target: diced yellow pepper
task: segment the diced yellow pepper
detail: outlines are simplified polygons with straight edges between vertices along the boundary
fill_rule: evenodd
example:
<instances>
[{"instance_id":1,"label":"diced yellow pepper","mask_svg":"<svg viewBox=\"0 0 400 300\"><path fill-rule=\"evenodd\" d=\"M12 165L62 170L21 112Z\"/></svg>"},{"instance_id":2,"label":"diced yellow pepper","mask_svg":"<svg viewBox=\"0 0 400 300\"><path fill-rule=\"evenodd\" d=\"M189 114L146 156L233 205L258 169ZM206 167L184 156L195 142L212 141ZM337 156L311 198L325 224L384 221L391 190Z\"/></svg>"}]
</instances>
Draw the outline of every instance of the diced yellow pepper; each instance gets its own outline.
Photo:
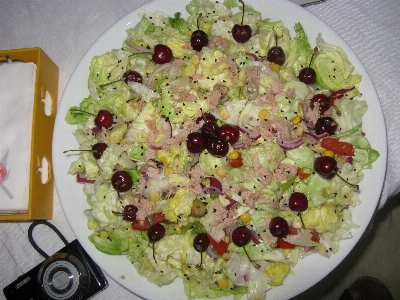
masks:
<instances>
[{"instance_id":1,"label":"diced yellow pepper","mask_svg":"<svg viewBox=\"0 0 400 300\"><path fill-rule=\"evenodd\" d=\"M164 175L170 175L174 173L174 169L171 167L166 167L164 170Z\"/></svg>"},{"instance_id":2,"label":"diced yellow pepper","mask_svg":"<svg viewBox=\"0 0 400 300\"><path fill-rule=\"evenodd\" d=\"M275 71L273 72L279 73L280 69L280 65L273 62L271 63L271 67L272 71Z\"/></svg>"},{"instance_id":3,"label":"diced yellow pepper","mask_svg":"<svg viewBox=\"0 0 400 300\"><path fill-rule=\"evenodd\" d=\"M335 155L333 151L329 150L325 150L323 153L324 156L334 157L334 155Z\"/></svg>"},{"instance_id":4,"label":"diced yellow pepper","mask_svg":"<svg viewBox=\"0 0 400 300\"><path fill-rule=\"evenodd\" d=\"M300 123L301 122L301 118L298 116L296 116L296 117L291 120L293 121L291 121L293 125L296 125Z\"/></svg>"}]
</instances>

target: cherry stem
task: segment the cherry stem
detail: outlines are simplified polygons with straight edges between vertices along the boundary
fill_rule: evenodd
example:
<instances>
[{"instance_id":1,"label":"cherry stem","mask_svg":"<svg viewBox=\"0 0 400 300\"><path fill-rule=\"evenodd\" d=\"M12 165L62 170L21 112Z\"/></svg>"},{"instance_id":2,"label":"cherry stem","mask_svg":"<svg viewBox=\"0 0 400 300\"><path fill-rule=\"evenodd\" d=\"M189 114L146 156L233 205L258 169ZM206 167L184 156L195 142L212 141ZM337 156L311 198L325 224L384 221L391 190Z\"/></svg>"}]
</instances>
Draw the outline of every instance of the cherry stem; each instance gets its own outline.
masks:
<instances>
[{"instance_id":1,"label":"cherry stem","mask_svg":"<svg viewBox=\"0 0 400 300\"><path fill-rule=\"evenodd\" d=\"M199 28L199 20L202 16L202 13L200 13L197 18L197 30L201 30Z\"/></svg>"},{"instance_id":2,"label":"cherry stem","mask_svg":"<svg viewBox=\"0 0 400 300\"><path fill-rule=\"evenodd\" d=\"M335 171L331 171L343 181L352 187L357 190L359 190L359 185L353 184L350 183L341 176Z\"/></svg>"},{"instance_id":3,"label":"cherry stem","mask_svg":"<svg viewBox=\"0 0 400 300\"><path fill-rule=\"evenodd\" d=\"M112 84L125 80L123 79L120 79L107 83L100 85L99 87L102 89L107 86L111 84Z\"/></svg>"},{"instance_id":4,"label":"cherry stem","mask_svg":"<svg viewBox=\"0 0 400 300\"><path fill-rule=\"evenodd\" d=\"M119 189L120 186L119 185L123 183L119 180L118 180L116 185L116 189L118 196L121 200L123 200L120 194Z\"/></svg>"},{"instance_id":5,"label":"cherry stem","mask_svg":"<svg viewBox=\"0 0 400 300\"><path fill-rule=\"evenodd\" d=\"M200 268L201 270L203 263L203 257L202 252L199 252L201 257Z\"/></svg>"},{"instance_id":6,"label":"cherry stem","mask_svg":"<svg viewBox=\"0 0 400 300\"><path fill-rule=\"evenodd\" d=\"M315 55L318 51L318 47L316 46L313 50L313 51L309 64L309 69L311 66L311 64L313 60Z\"/></svg>"},{"instance_id":7,"label":"cherry stem","mask_svg":"<svg viewBox=\"0 0 400 300\"><path fill-rule=\"evenodd\" d=\"M303 221L301 212L299 210L298 214L300 218L302 225L303 228L305 228L304 222Z\"/></svg>"},{"instance_id":8,"label":"cherry stem","mask_svg":"<svg viewBox=\"0 0 400 300\"><path fill-rule=\"evenodd\" d=\"M151 52L135 52L137 53L133 53L127 57L130 57L128 58L135 56L135 55L148 54L152 55L155 53Z\"/></svg>"},{"instance_id":9,"label":"cherry stem","mask_svg":"<svg viewBox=\"0 0 400 300\"><path fill-rule=\"evenodd\" d=\"M253 265L255 268L259 269L261 266L254 262L250 257L244 245L243 247L244 251L249 260Z\"/></svg>"},{"instance_id":10,"label":"cherry stem","mask_svg":"<svg viewBox=\"0 0 400 300\"><path fill-rule=\"evenodd\" d=\"M156 264L157 264L157 259L156 261L155 255L154 242L152 243L153 257L153 258Z\"/></svg>"},{"instance_id":11,"label":"cherry stem","mask_svg":"<svg viewBox=\"0 0 400 300\"><path fill-rule=\"evenodd\" d=\"M70 112L71 114L75 112L78 112L91 115L93 116L97 116L96 115L89 112L78 109L72 109L74 108L70 109Z\"/></svg>"},{"instance_id":12,"label":"cherry stem","mask_svg":"<svg viewBox=\"0 0 400 300\"><path fill-rule=\"evenodd\" d=\"M239 1L242 5L242 16L241 25L243 25L244 19L245 5L243 0L239 0Z\"/></svg>"},{"instance_id":13,"label":"cherry stem","mask_svg":"<svg viewBox=\"0 0 400 300\"><path fill-rule=\"evenodd\" d=\"M83 150L67 150L63 151L63 153L72 152L81 152L85 151L90 152L97 152L97 150L93 150L85 149Z\"/></svg>"}]
</instances>

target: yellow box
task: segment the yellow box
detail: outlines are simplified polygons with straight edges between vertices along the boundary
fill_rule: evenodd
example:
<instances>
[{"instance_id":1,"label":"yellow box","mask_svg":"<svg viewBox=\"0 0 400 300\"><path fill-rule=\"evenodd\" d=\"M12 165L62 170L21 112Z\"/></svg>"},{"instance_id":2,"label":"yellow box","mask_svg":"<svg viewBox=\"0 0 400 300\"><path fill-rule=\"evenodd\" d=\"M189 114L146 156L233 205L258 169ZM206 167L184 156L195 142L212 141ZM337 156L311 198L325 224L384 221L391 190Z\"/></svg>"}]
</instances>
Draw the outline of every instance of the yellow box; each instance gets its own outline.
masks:
<instances>
[{"instance_id":1,"label":"yellow box","mask_svg":"<svg viewBox=\"0 0 400 300\"><path fill-rule=\"evenodd\" d=\"M59 71L58 67L47 55L41 48L30 48L7 50L0 51L0 61L7 59L35 63L36 69L35 96L34 95L32 134L30 154L30 166L28 212L15 214L0 214L0 220L15 221L19 221L45 219L51 219L53 210L54 179L52 169L52 141L53 131L56 114L58 97L58 81ZM46 182L42 182L42 174L38 168L41 168L43 158L48 162L48 177ZM51 98L51 112L45 111L43 99L47 99ZM47 92L50 97L45 96Z\"/></svg>"}]
</instances>

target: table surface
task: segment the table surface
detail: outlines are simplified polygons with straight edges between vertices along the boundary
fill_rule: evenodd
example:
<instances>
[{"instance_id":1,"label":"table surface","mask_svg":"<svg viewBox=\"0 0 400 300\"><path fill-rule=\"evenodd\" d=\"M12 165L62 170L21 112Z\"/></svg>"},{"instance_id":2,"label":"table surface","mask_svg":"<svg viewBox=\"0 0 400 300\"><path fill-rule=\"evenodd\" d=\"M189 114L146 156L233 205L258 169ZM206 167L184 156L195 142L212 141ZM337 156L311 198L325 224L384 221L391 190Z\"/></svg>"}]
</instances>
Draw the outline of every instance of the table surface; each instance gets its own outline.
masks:
<instances>
[{"instance_id":1,"label":"table surface","mask_svg":"<svg viewBox=\"0 0 400 300\"><path fill-rule=\"evenodd\" d=\"M114 23L131 11L150 1L147 0L71 0L67 1L45 0L16 1L12 0L0 0L0 50L31 47L41 47L59 67L59 101L74 69L82 57L96 39ZM328 0L321 4L310 6L306 8L333 28L351 47L364 65L374 84L383 109L387 130L388 142L388 167L381 199L380 207L384 205L387 198L396 194L400 189L400 160L395 155L400 147L400 133L396 123L400 115L400 107L396 101L400 94L400 76L398 76L400 51L400 1L396 0ZM12 223L0 223L0 260L2 264L0 275L0 286L1 290L20 275L25 273L44 260L30 245L27 236L30 222ZM34 237L37 242L47 253L51 254L62 248L63 244L51 230L43 225L34 230ZM75 237L66 219L55 191L52 223L64 234L68 241L72 241ZM110 286L94 299L140 299L107 277ZM0 299L4 299L4 295L0 293Z\"/></svg>"}]
</instances>

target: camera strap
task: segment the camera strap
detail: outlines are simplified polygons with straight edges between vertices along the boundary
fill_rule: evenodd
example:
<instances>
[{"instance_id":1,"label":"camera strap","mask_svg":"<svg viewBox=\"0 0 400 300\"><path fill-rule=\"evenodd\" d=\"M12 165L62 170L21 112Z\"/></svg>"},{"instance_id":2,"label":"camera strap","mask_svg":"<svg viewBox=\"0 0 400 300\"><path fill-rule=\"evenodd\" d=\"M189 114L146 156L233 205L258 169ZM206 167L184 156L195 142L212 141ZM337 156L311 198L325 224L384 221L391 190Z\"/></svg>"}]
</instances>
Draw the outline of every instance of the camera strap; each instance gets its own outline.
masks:
<instances>
[{"instance_id":1,"label":"camera strap","mask_svg":"<svg viewBox=\"0 0 400 300\"><path fill-rule=\"evenodd\" d=\"M59 237L64 243L66 245L69 243L66 239L56 227L52 224L44 220L38 220L33 222L30 226L28 230L28 237L29 241L35 250L42 256L46 259L50 256L42 250L36 243L33 238L32 234L34 227L35 227L40 224L45 225L51 228Z\"/></svg>"}]
</instances>

